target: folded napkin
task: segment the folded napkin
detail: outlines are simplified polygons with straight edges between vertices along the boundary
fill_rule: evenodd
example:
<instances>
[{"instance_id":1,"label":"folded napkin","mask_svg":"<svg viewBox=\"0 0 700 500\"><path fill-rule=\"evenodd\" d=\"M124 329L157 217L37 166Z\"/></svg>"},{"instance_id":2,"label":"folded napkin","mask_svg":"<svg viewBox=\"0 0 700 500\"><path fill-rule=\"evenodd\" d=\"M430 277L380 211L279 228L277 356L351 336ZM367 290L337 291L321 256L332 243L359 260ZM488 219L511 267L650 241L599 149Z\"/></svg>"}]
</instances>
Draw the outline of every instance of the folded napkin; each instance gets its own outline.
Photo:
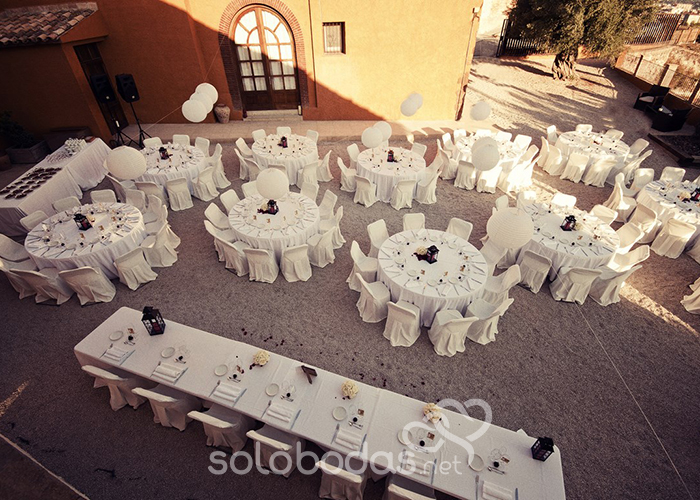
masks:
<instances>
[{"instance_id":1,"label":"folded napkin","mask_svg":"<svg viewBox=\"0 0 700 500\"><path fill-rule=\"evenodd\" d=\"M409 279L409 281L405 284L406 288L419 288L417 287L423 286L424 283L421 281L417 281L413 279Z\"/></svg>"},{"instance_id":2,"label":"folded napkin","mask_svg":"<svg viewBox=\"0 0 700 500\"><path fill-rule=\"evenodd\" d=\"M217 386L211 395L217 398L228 402L232 404L236 402L237 398L241 395L242 389L235 385L227 383L221 383L217 385Z\"/></svg>"},{"instance_id":3,"label":"folded napkin","mask_svg":"<svg viewBox=\"0 0 700 500\"><path fill-rule=\"evenodd\" d=\"M339 428L335 438L335 443L340 445L350 450L359 451L361 447L364 438L364 434L358 434L354 432Z\"/></svg>"},{"instance_id":4,"label":"folded napkin","mask_svg":"<svg viewBox=\"0 0 700 500\"><path fill-rule=\"evenodd\" d=\"M152 376L171 383L175 383L184 372L185 369L182 369L174 365L167 363L161 362L156 368L153 373Z\"/></svg>"},{"instance_id":5,"label":"folded napkin","mask_svg":"<svg viewBox=\"0 0 700 500\"><path fill-rule=\"evenodd\" d=\"M512 500L513 496L512 491L508 489L494 484L484 480L482 490L482 495L484 500Z\"/></svg>"},{"instance_id":6,"label":"folded napkin","mask_svg":"<svg viewBox=\"0 0 700 500\"><path fill-rule=\"evenodd\" d=\"M282 421L287 423L291 421L293 414L293 410L287 408L279 403L274 403L269 406L267 410L266 415Z\"/></svg>"},{"instance_id":7,"label":"folded napkin","mask_svg":"<svg viewBox=\"0 0 700 500\"><path fill-rule=\"evenodd\" d=\"M116 363L120 364L134 351L130 350L126 350L116 346L111 346L102 356L107 359Z\"/></svg>"},{"instance_id":8,"label":"folded napkin","mask_svg":"<svg viewBox=\"0 0 700 500\"><path fill-rule=\"evenodd\" d=\"M434 463L431 461L427 461L420 458L414 455L410 457L405 453L403 453L401 461L401 468L404 470L411 470L413 473L425 476L429 476L431 474Z\"/></svg>"}]
</instances>

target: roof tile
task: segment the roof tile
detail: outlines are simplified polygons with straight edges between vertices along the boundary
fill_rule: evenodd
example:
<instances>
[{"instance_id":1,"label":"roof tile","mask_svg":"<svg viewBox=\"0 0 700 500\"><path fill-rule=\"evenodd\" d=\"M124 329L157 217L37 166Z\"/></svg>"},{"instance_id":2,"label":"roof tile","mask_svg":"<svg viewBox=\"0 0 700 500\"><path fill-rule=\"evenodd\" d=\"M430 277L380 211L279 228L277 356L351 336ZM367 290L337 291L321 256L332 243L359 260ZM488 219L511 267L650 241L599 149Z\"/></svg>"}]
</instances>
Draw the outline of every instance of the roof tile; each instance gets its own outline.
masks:
<instances>
[{"instance_id":1,"label":"roof tile","mask_svg":"<svg viewBox=\"0 0 700 500\"><path fill-rule=\"evenodd\" d=\"M97 3L90 2L88 3L77 3L37 6L21 8L7 9L0 12L0 47L23 45L29 45L41 43L55 43L59 41L60 37L69 31L81 21L97 11Z\"/></svg>"}]
</instances>

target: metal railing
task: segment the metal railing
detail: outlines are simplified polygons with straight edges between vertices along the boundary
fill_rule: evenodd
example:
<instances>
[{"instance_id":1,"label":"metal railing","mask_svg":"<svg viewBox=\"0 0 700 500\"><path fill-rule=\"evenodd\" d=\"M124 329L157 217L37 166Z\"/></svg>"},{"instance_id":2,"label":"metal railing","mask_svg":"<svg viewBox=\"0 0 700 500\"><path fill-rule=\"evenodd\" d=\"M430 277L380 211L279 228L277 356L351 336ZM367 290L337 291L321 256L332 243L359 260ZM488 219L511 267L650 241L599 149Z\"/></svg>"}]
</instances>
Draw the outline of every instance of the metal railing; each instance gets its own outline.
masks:
<instances>
[{"instance_id":1,"label":"metal railing","mask_svg":"<svg viewBox=\"0 0 700 500\"><path fill-rule=\"evenodd\" d=\"M656 16L654 20L644 25L639 32L628 44L632 45L662 43L671 40L675 31L683 19L683 14L667 14L661 13Z\"/></svg>"}]
</instances>

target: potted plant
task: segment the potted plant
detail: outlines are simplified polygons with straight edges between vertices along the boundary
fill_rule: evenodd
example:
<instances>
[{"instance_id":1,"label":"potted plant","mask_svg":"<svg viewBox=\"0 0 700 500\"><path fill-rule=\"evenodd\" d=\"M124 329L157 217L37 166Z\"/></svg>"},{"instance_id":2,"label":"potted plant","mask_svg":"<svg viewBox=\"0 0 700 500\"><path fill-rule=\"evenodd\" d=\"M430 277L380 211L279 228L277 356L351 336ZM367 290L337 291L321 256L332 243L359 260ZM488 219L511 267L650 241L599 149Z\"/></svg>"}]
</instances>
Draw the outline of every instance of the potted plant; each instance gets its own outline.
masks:
<instances>
[{"instance_id":1,"label":"potted plant","mask_svg":"<svg viewBox=\"0 0 700 500\"><path fill-rule=\"evenodd\" d=\"M48 146L45 141L38 141L20 125L10 118L10 113L6 111L0 114L0 134L7 140L10 145L6 150L12 164L38 163L50 152Z\"/></svg>"}]
</instances>

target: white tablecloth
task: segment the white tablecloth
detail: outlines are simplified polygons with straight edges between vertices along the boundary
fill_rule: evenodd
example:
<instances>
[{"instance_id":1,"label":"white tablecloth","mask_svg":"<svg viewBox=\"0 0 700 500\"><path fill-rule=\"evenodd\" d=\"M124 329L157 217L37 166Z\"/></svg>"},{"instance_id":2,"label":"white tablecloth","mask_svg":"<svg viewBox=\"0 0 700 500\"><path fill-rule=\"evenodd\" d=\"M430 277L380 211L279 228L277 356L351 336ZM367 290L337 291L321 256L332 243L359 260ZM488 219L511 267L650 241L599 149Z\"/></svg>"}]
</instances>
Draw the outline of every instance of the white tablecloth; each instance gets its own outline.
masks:
<instances>
[{"instance_id":1,"label":"white tablecloth","mask_svg":"<svg viewBox=\"0 0 700 500\"><path fill-rule=\"evenodd\" d=\"M619 237L611 227L592 215L577 209L569 210L552 210L547 206L536 203L525 207L526 212L531 216L535 225L533 237L520 251L529 250L549 258L552 262L552 268L550 272L550 279L554 279L559 270L563 267L576 267L594 269L606 265L611 261L619 247ZM578 230L573 231L565 231L560 228L567 215L574 215L577 221Z\"/></svg>"},{"instance_id":2,"label":"white tablecloth","mask_svg":"<svg viewBox=\"0 0 700 500\"><path fill-rule=\"evenodd\" d=\"M419 231L403 231L392 236L383 243L379 252L378 280L388 287L391 293L392 301L402 300L416 305L421 311L421 324L428 327L432 324L435 314L442 309L455 309L464 315L469 304L480 295L487 278L488 269L484 258L480 252L466 240L442 231L424 229ZM425 261L419 261L414 254L418 247L429 247L434 244L439 250L437 262L432 264Z\"/></svg>"},{"instance_id":3,"label":"white tablecloth","mask_svg":"<svg viewBox=\"0 0 700 500\"><path fill-rule=\"evenodd\" d=\"M424 402L358 382L359 393L353 400L343 400L340 387L347 377L307 365L317 370L311 385L301 370L302 363L273 352L266 366L249 368L258 347L210 334L166 319L166 334L150 337L140 321L141 312L128 308L120 308L73 349L80 364L109 368L118 367L128 373L161 383L177 390L229 408L344 455L351 451L336 439L341 434L353 436L366 444L368 461L406 475L413 480L464 500L474 500L476 475L512 492L517 487L521 499L565 500L561 454L558 450L544 462L531 459L530 448L536 439L493 425L486 425L482 436L469 441L485 462L495 449L504 449L510 459L505 475L472 471L466 464L468 450L448 438L442 446L435 444L443 438L431 423L422 428L412 428L418 438L432 431L435 436L431 443L438 450L426 453L416 450L415 444L403 445L398 441L398 433L407 423L420 423ZM398 471L399 455L408 447L424 460L443 460L432 476ZM451 433L463 439L482 428L483 421L446 409L443 416ZM155 379L152 373L161 361L186 371L173 383ZM215 394L219 383L234 387L241 393L234 401L219 399ZM112 344L130 353L120 362L102 356ZM291 418L286 422L273 417L268 410L274 405L290 412ZM114 332L125 332L129 326L136 331L133 345L125 343L126 333L120 336ZM344 407L348 415L339 420L333 419L333 409ZM215 374L215 367L226 364L226 373L220 377ZM276 384L278 391L273 397L266 394L272 384ZM176 362L177 353L185 354L184 363ZM163 352L173 346L173 353ZM238 372L237 365L246 373Z\"/></svg>"},{"instance_id":4,"label":"white tablecloth","mask_svg":"<svg viewBox=\"0 0 700 500\"><path fill-rule=\"evenodd\" d=\"M73 156L68 156L63 146L49 156L44 160L49 160L50 166L60 166L64 164L83 191L88 190L97 186L104 178L107 172L104 166L104 162L111 150L100 138L95 138L90 142L88 142L85 148Z\"/></svg>"},{"instance_id":5,"label":"white tablecloth","mask_svg":"<svg viewBox=\"0 0 700 500\"><path fill-rule=\"evenodd\" d=\"M382 147L364 150L358 155L357 166L357 175L367 178L377 186L377 198L384 202L390 202L394 187L399 181L410 180L422 181L425 175L426 165L424 158L417 154L400 147L394 148ZM393 150L395 162L390 163L386 160L389 149Z\"/></svg>"},{"instance_id":6,"label":"white tablecloth","mask_svg":"<svg viewBox=\"0 0 700 500\"><path fill-rule=\"evenodd\" d=\"M254 248L273 250L278 261L281 259L283 249L303 244L312 236L319 232L320 224L320 215L318 206L309 198L297 193L290 192L283 200L276 200L279 210L275 215L256 213L260 206L268 201L258 195L243 199L232 208L229 214L229 222L237 240L243 241Z\"/></svg>"},{"instance_id":7,"label":"white tablecloth","mask_svg":"<svg viewBox=\"0 0 700 500\"><path fill-rule=\"evenodd\" d=\"M147 236L141 212L132 205L116 203L99 203L81 206L79 212L95 219L92 228L85 231L79 230L73 219L75 210L64 211L54 215L35 227L26 237L25 247L38 268L54 267L60 270L73 269L84 266L100 267L109 278L116 278L118 274L113 262L118 257L139 246Z\"/></svg>"},{"instance_id":8,"label":"white tablecloth","mask_svg":"<svg viewBox=\"0 0 700 500\"><path fill-rule=\"evenodd\" d=\"M145 156L147 163L147 171L135 181L139 182L143 181L154 182L165 189L166 181L186 177L191 194L193 192L192 183L197 179L199 174L207 165L204 152L200 149L193 146L188 146L184 148L177 144L168 143L163 145L172 156L167 160L161 159L159 149L153 147L145 148L140 152Z\"/></svg>"},{"instance_id":9,"label":"white tablecloth","mask_svg":"<svg viewBox=\"0 0 700 500\"><path fill-rule=\"evenodd\" d=\"M577 152L589 156L588 166L600 158L610 156L616 159L617 163L617 167L622 167L624 164L630 149L628 145L620 140L614 140L607 138L602 133L586 133L573 131L569 131L560 135L556 143L556 147L560 149L564 158L567 159L572 152Z\"/></svg>"},{"instance_id":10,"label":"white tablecloth","mask_svg":"<svg viewBox=\"0 0 700 500\"><path fill-rule=\"evenodd\" d=\"M501 167L504 172L509 172L517 163L520 158L526 151L519 148L509 139L504 141L499 141L499 151L500 159L497 167ZM455 144L460 153L460 159L471 162L471 148L478 139L484 136L477 137L473 134L465 137L461 137ZM491 137L496 138L493 135Z\"/></svg>"},{"instance_id":11,"label":"white tablecloth","mask_svg":"<svg viewBox=\"0 0 700 500\"><path fill-rule=\"evenodd\" d=\"M673 218L696 226L696 231L689 241L687 247L693 246L700 234L700 206L699 202L683 201L679 198L680 193L684 191L691 195L697 186L691 182L687 181L671 183L663 183L659 181L653 181L645 186L645 188L637 195L637 203L645 206L655 211L662 224L666 224L668 220Z\"/></svg>"},{"instance_id":12,"label":"white tablecloth","mask_svg":"<svg viewBox=\"0 0 700 500\"><path fill-rule=\"evenodd\" d=\"M278 145L282 136L275 134L269 134L264 141L253 142L252 149L253 157L261 169L266 169L271 164L280 164L285 166L290 184L296 184L298 172L306 165L319 159L317 145L314 141L306 137L293 134L287 136L287 141L288 147L284 148Z\"/></svg>"}]
</instances>

